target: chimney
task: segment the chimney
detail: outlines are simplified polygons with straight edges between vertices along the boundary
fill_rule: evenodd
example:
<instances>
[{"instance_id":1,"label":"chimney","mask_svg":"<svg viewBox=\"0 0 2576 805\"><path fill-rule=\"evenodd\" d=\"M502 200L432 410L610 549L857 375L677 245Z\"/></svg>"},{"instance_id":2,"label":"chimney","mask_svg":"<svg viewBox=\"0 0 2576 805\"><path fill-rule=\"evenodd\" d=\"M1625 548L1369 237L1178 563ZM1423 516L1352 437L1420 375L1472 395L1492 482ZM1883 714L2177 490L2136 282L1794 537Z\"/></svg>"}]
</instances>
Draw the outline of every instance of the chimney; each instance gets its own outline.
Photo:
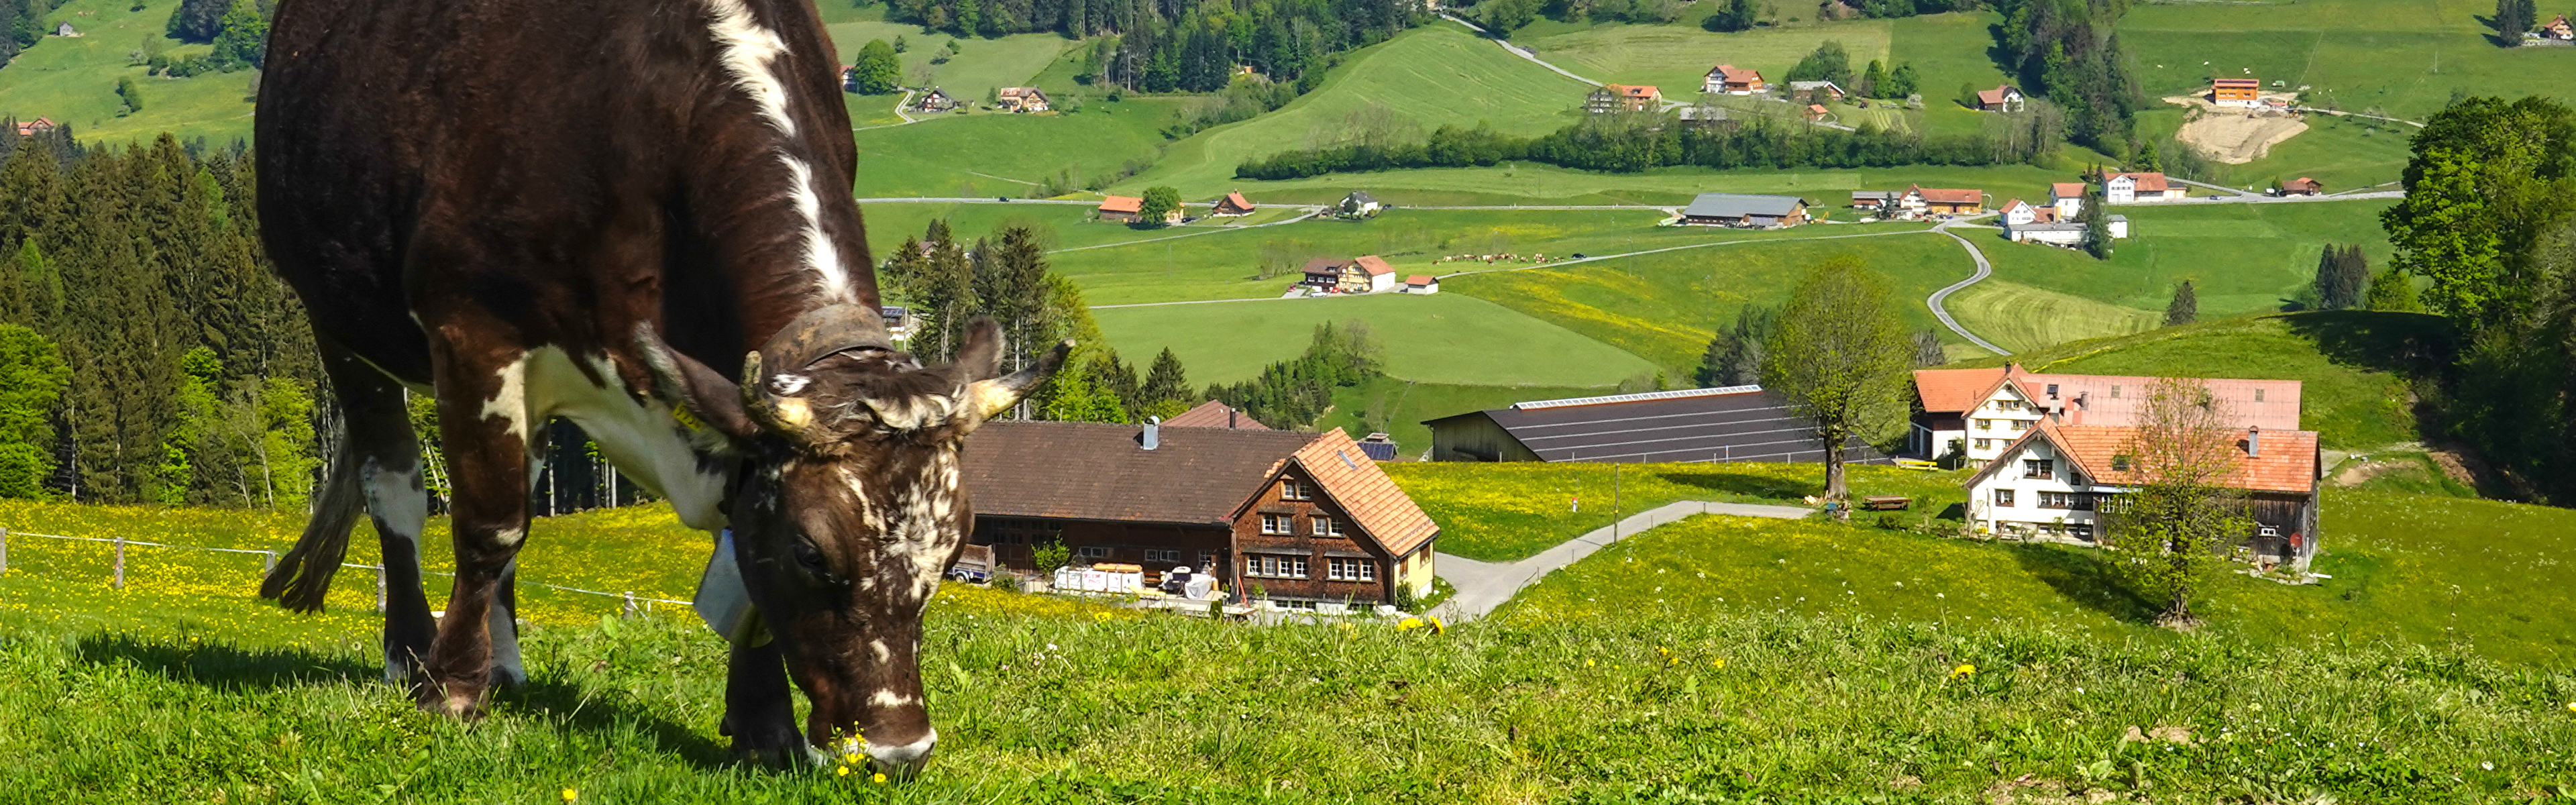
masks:
<instances>
[{"instance_id":1,"label":"chimney","mask_svg":"<svg viewBox=\"0 0 2576 805\"><path fill-rule=\"evenodd\" d=\"M1230 406L1226 406L1227 414L1227 429L1236 429L1238 412Z\"/></svg>"},{"instance_id":2,"label":"chimney","mask_svg":"<svg viewBox=\"0 0 2576 805\"><path fill-rule=\"evenodd\" d=\"M2260 444L2260 430L2259 426L2249 428L2246 444L2246 452L2249 457L2259 456Z\"/></svg>"},{"instance_id":3,"label":"chimney","mask_svg":"<svg viewBox=\"0 0 2576 805\"><path fill-rule=\"evenodd\" d=\"M1149 416L1141 435L1141 448L1150 452L1159 448L1159 428L1160 418L1156 416Z\"/></svg>"}]
</instances>

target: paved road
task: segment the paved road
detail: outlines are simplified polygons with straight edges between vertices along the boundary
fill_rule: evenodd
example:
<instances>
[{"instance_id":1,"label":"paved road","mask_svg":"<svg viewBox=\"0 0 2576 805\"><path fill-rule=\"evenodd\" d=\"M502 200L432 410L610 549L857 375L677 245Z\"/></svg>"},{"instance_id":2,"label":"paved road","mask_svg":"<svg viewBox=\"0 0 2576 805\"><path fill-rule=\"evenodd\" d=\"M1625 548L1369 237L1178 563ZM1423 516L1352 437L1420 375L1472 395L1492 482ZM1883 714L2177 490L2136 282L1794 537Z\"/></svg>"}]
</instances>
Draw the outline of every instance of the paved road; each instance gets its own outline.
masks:
<instances>
[{"instance_id":1,"label":"paved road","mask_svg":"<svg viewBox=\"0 0 2576 805\"><path fill-rule=\"evenodd\" d=\"M1975 344L1999 355L2010 355L2010 351L2002 348L1970 332L1960 325L1945 308L1944 302L1948 296L1990 276L1992 272L1991 266L1983 254L1972 242L1949 231L1950 223L1946 222L1935 227L1934 230L1957 241L1970 255L1977 269L1971 277L1935 291L1926 300L1927 306L1944 326Z\"/></svg>"},{"instance_id":2,"label":"paved road","mask_svg":"<svg viewBox=\"0 0 2576 805\"><path fill-rule=\"evenodd\" d=\"M1512 54L1564 76L1595 87L1602 86L1601 82L1570 72L1538 58L1534 53L1511 44L1507 40L1492 36L1491 32L1469 21L1445 12L1440 12L1441 17L1465 26L1479 34L1485 35L1488 39Z\"/></svg>"},{"instance_id":3,"label":"paved road","mask_svg":"<svg viewBox=\"0 0 2576 805\"><path fill-rule=\"evenodd\" d=\"M1047 204L1096 206L1102 203L1096 200L1019 199L1015 198L1005 200L999 197L984 196L980 197L883 197L854 199L861 204L940 203L980 204Z\"/></svg>"},{"instance_id":4,"label":"paved road","mask_svg":"<svg viewBox=\"0 0 2576 805\"><path fill-rule=\"evenodd\" d=\"M1438 555L1438 575L1450 581L1457 593L1428 612L1452 623L1468 621L1486 614L1516 595L1519 590L1550 572L1583 558L1619 540L1662 525L1700 514L1799 519L1813 512L1803 507L1702 501L1679 501L1633 515L1565 542L1517 562L1485 562L1443 553Z\"/></svg>"},{"instance_id":5,"label":"paved road","mask_svg":"<svg viewBox=\"0 0 2576 805\"><path fill-rule=\"evenodd\" d=\"M2290 196L2272 197L2226 188L2217 188L2240 194L2229 196L2207 196L2170 200L2115 203L2114 207L2144 207L2185 205L2303 203L2372 199L2397 199L2406 196L2403 190L2352 192L2314 196Z\"/></svg>"}]
</instances>

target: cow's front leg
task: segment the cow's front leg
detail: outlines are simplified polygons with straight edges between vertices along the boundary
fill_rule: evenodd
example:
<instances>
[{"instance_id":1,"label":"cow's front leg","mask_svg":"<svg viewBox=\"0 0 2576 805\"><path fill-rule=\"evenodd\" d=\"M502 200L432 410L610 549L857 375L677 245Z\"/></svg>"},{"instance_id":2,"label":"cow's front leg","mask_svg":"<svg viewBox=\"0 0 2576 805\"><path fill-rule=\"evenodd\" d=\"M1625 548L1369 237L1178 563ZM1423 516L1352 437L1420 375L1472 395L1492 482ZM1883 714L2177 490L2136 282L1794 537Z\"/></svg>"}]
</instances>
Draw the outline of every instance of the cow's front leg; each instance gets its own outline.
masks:
<instances>
[{"instance_id":1,"label":"cow's front leg","mask_svg":"<svg viewBox=\"0 0 2576 805\"><path fill-rule=\"evenodd\" d=\"M457 572L446 613L442 618L427 663L427 679L417 694L421 709L462 717L476 717L485 691L494 680L517 681L516 656L500 656L510 667L496 668L496 637L502 648L515 655L515 629L505 589L528 526L527 498L530 444L541 423L525 397L525 359L515 355L499 361L475 361L453 357L441 363L438 381L441 432L453 474L452 534Z\"/></svg>"},{"instance_id":2,"label":"cow's front leg","mask_svg":"<svg viewBox=\"0 0 2576 805\"><path fill-rule=\"evenodd\" d=\"M733 646L730 653L726 694L726 707L719 733L732 737L734 752L759 761L793 762L805 759L809 750L795 720L789 684L780 647L774 639L755 647Z\"/></svg>"}]
</instances>

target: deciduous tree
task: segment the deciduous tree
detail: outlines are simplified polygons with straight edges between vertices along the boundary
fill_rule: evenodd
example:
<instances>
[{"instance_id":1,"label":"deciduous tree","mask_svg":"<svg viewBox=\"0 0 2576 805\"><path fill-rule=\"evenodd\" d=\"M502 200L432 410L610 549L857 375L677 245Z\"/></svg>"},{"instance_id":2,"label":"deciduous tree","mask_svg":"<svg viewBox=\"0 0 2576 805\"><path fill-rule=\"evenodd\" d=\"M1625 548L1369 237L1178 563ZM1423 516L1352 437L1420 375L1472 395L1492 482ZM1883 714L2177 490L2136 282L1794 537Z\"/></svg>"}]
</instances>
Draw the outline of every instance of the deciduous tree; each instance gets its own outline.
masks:
<instances>
[{"instance_id":1,"label":"deciduous tree","mask_svg":"<svg viewBox=\"0 0 2576 805\"><path fill-rule=\"evenodd\" d=\"M1177 189L1167 186L1159 186L1146 189L1143 195L1141 207L1136 225L1145 228L1157 228L1167 225L1167 218L1182 209L1182 202Z\"/></svg>"},{"instance_id":2,"label":"deciduous tree","mask_svg":"<svg viewBox=\"0 0 2576 805\"><path fill-rule=\"evenodd\" d=\"M1825 497L1836 502L1848 500L1843 451L1852 437L1879 438L1892 434L1909 412L1906 400L1914 351L1885 282L1855 255L1831 257L1809 269L1778 316L1761 369L1762 385L1785 400L1800 416L1813 421L1816 435L1827 445Z\"/></svg>"},{"instance_id":3,"label":"deciduous tree","mask_svg":"<svg viewBox=\"0 0 2576 805\"><path fill-rule=\"evenodd\" d=\"M2105 544L2117 550L2104 556L2132 592L2158 609L2158 624L2187 629L2197 623L2190 604L2224 561L2218 553L2252 533L2245 495L2230 485L2243 460L2238 440L2244 435L2230 426L2228 412L2201 380L2163 377L2148 384L2137 416L2135 435L2112 460L2108 481L2131 489L2101 502Z\"/></svg>"},{"instance_id":4,"label":"deciduous tree","mask_svg":"<svg viewBox=\"0 0 2576 805\"><path fill-rule=\"evenodd\" d=\"M862 47L853 65L850 89L862 94L887 94L897 91L901 85L902 67L896 49L883 39L871 41Z\"/></svg>"}]
</instances>

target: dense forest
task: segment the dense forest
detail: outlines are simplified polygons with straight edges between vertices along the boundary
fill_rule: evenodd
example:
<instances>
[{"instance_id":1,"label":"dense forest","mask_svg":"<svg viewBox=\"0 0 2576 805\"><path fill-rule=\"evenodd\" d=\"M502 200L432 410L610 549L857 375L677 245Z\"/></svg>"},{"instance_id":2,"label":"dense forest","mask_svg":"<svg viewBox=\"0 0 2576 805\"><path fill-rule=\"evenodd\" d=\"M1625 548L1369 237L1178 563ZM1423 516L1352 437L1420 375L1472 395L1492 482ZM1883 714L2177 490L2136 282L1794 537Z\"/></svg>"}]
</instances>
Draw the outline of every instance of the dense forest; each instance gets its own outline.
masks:
<instances>
[{"instance_id":1,"label":"dense forest","mask_svg":"<svg viewBox=\"0 0 2576 805\"><path fill-rule=\"evenodd\" d=\"M2030 97L2047 99L2065 111L2068 134L2073 141L2125 159L2136 151L2133 116L2144 100L2114 28L2132 0L2009 0L1998 6L2007 19L1999 29L2005 68L2021 78L2020 88Z\"/></svg>"},{"instance_id":2,"label":"dense forest","mask_svg":"<svg viewBox=\"0 0 2576 805\"><path fill-rule=\"evenodd\" d=\"M1309 90L1320 79L1334 54L1380 42L1428 18L1419 5L1401 0L1258 0L1249 3L1193 4L1167 0L890 0L889 18L963 36L996 37L1013 33L1054 32L1075 39L1093 38L1081 76L1088 82L1150 92L1212 92L1226 87L1237 65L1247 66L1274 83L1293 83Z\"/></svg>"}]
</instances>

